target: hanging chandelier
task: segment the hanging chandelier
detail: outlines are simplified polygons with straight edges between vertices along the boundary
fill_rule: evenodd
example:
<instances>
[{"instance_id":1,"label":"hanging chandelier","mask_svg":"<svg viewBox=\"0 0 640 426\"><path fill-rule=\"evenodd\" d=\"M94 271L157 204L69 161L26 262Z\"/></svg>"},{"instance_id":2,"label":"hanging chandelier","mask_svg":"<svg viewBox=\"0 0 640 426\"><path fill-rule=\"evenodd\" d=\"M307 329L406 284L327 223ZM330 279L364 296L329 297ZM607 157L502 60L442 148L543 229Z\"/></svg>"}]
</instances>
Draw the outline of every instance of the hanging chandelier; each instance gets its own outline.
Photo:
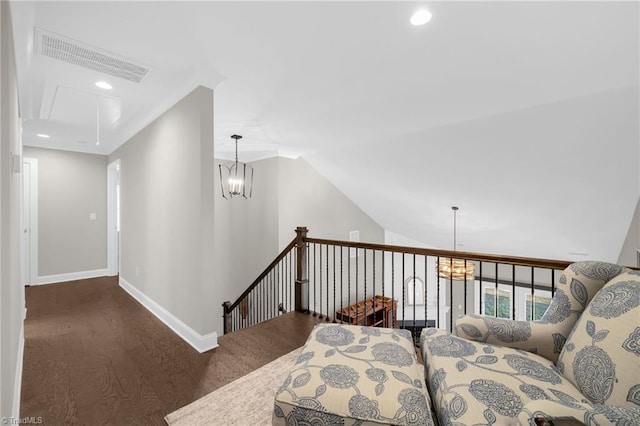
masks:
<instances>
[{"instance_id":1,"label":"hanging chandelier","mask_svg":"<svg viewBox=\"0 0 640 426\"><path fill-rule=\"evenodd\" d=\"M231 135L231 138L235 140L235 161L225 164L219 165L221 187L223 198L228 199L236 197L242 197L246 199L251 198L252 193L253 175L253 169L250 165L238 161L238 140L243 137L239 135Z\"/></svg>"},{"instance_id":2,"label":"hanging chandelier","mask_svg":"<svg viewBox=\"0 0 640 426\"><path fill-rule=\"evenodd\" d=\"M471 261L466 261L462 259L448 258L438 258L437 267L438 276L442 278L453 280L471 280L475 279L475 264ZM455 206L451 208L454 214L454 242L453 251L456 251L456 233L457 229L456 216L459 208Z\"/></svg>"}]
</instances>

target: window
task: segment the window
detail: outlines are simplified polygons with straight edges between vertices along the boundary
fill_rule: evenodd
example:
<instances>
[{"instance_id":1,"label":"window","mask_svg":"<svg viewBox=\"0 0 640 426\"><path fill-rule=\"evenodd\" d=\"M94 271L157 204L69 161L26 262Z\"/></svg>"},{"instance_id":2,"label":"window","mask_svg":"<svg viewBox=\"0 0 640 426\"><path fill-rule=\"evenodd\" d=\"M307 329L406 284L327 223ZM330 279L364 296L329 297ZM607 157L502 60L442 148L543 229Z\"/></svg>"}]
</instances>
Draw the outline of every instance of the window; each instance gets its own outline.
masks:
<instances>
[{"instance_id":1,"label":"window","mask_svg":"<svg viewBox=\"0 0 640 426\"><path fill-rule=\"evenodd\" d=\"M475 300L481 299L481 303L474 303L473 313L502 318L513 319L520 321L528 321L532 320L532 308L533 310L533 320L540 320L551 303L552 299L552 295L550 290L546 290L547 286L543 283L537 283L532 291L531 284L525 283L498 283L497 290L497 307L496 304L496 283L491 281L482 281L474 290Z\"/></svg>"},{"instance_id":2,"label":"window","mask_svg":"<svg viewBox=\"0 0 640 426\"><path fill-rule=\"evenodd\" d=\"M498 292L497 311L496 308L496 289L487 285L483 289L483 308L484 310L483 314L491 316L495 316L501 318L511 318L512 296L511 291L498 288Z\"/></svg>"},{"instance_id":3,"label":"window","mask_svg":"<svg viewBox=\"0 0 640 426\"><path fill-rule=\"evenodd\" d=\"M533 311L533 320L535 321L539 320L546 311L549 306L551 302L551 296L540 296L534 293L534 299L535 307ZM528 293L526 299L526 319L529 320L531 319L531 293ZM544 291L538 293L548 293L550 292L545 291Z\"/></svg>"},{"instance_id":4,"label":"window","mask_svg":"<svg viewBox=\"0 0 640 426\"><path fill-rule=\"evenodd\" d=\"M418 277L414 276L406 279L405 282L405 300L407 305L425 305L425 288L424 281Z\"/></svg>"}]
</instances>

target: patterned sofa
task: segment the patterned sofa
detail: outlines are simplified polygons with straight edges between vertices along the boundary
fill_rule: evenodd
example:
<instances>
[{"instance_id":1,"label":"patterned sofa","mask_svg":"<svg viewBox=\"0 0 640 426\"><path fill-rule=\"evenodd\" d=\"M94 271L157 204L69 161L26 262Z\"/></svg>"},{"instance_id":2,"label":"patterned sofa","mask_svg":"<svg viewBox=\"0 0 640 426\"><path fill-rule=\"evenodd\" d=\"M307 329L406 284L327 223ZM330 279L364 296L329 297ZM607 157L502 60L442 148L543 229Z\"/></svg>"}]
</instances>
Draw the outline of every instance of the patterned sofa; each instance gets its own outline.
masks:
<instances>
[{"instance_id":1,"label":"patterned sofa","mask_svg":"<svg viewBox=\"0 0 640 426\"><path fill-rule=\"evenodd\" d=\"M440 425L534 425L534 417L572 417L588 425L640 425L640 271L629 271L620 266L602 262L578 262L569 266L562 274L554 297L542 320L534 322L515 321L472 315L458 319L454 335L438 329L424 329L421 336L421 348L424 360L427 385Z\"/></svg>"}]
</instances>

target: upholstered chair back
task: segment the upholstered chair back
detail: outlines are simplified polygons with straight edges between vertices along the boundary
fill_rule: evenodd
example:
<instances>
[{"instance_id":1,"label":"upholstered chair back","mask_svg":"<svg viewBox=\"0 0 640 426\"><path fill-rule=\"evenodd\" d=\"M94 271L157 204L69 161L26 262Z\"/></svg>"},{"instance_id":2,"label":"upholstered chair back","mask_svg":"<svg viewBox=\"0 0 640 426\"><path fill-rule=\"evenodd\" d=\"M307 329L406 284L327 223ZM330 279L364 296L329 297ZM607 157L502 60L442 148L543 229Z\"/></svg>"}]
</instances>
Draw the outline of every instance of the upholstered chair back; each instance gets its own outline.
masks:
<instances>
[{"instance_id":1,"label":"upholstered chair back","mask_svg":"<svg viewBox=\"0 0 640 426\"><path fill-rule=\"evenodd\" d=\"M595 296L576 324L558 359L557 366L564 374L591 402L617 406L640 407L640 271L628 271L609 281Z\"/></svg>"},{"instance_id":2,"label":"upholstered chair back","mask_svg":"<svg viewBox=\"0 0 640 426\"><path fill-rule=\"evenodd\" d=\"M539 323L554 324L553 343L555 353L559 354L565 341L578 319L597 292L610 280L620 274L625 270L622 266L610 263L597 261L582 261L571 264L565 269L560 277L554 297Z\"/></svg>"}]
</instances>

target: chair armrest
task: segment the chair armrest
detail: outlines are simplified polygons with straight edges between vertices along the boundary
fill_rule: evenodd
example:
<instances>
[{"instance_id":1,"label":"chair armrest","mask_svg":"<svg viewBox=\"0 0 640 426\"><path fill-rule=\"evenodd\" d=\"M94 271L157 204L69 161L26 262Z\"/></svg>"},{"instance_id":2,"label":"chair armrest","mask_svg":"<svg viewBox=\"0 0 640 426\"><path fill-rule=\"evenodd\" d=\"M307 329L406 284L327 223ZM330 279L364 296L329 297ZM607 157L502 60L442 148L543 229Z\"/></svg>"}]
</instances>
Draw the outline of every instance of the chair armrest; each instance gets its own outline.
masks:
<instances>
[{"instance_id":1,"label":"chair armrest","mask_svg":"<svg viewBox=\"0 0 640 426\"><path fill-rule=\"evenodd\" d=\"M568 335L571 330L566 330L564 324L554 324L537 321L519 321L472 314L461 317L456 322L454 333L461 338L515 348L539 354L552 361L556 362Z\"/></svg>"},{"instance_id":2,"label":"chair armrest","mask_svg":"<svg viewBox=\"0 0 640 426\"><path fill-rule=\"evenodd\" d=\"M598 404L581 403L568 401L534 400L526 404L520 412L517 419L520 426L535 426L534 418L539 417L552 420L562 418L575 419L587 425L597 425L601 426L614 425L627 425L640 424L640 407L626 407Z\"/></svg>"}]
</instances>

